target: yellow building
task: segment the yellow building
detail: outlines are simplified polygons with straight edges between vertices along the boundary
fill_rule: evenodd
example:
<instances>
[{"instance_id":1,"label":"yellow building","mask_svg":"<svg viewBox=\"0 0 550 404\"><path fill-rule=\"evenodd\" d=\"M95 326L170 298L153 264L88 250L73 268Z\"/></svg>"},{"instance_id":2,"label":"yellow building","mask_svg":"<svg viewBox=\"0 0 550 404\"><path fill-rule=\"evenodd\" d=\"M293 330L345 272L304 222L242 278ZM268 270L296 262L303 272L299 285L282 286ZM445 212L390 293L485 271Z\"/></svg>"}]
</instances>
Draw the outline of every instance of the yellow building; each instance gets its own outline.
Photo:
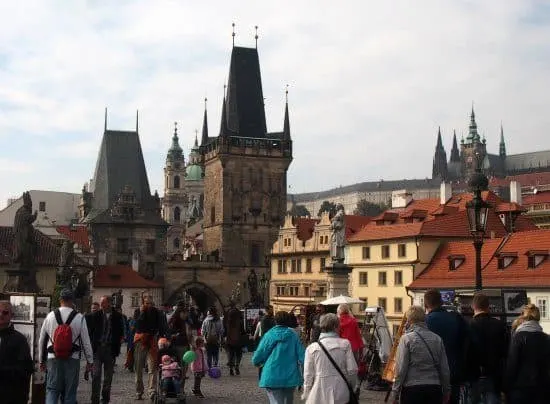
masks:
<instances>
[{"instance_id":1,"label":"yellow building","mask_svg":"<svg viewBox=\"0 0 550 404\"><path fill-rule=\"evenodd\" d=\"M331 233L329 216L325 212L319 219L286 217L284 224L280 229L278 239L274 244L270 255L271 261L270 301L276 310L291 310L297 306L313 304L326 299L330 279L324 269L330 263L329 255L330 237ZM345 215L346 236L353 235L371 220L371 218L359 216Z\"/></svg>"}]
</instances>

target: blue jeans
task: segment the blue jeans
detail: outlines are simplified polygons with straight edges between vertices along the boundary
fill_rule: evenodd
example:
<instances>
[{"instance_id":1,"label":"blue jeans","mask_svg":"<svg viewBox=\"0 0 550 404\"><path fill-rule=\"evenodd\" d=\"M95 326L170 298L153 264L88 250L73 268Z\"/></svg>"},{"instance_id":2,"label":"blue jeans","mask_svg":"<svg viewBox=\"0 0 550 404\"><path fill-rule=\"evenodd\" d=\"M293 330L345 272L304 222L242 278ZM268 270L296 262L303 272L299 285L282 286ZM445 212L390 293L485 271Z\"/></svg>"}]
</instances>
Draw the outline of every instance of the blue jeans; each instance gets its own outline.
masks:
<instances>
[{"instance_id":1,"label":"blue jeans","mask_svg":"<svg viewBox=\"0 0 550 404\"><path fill-rule=\"evenodd\" d=\"M293 404L294 392L295 388L276 388L272 389L270 388L266 388L267 395L270 404Z\"/></svg>"},{"instance_id":2,"label":"blue jeans","mask_svg":"<svg viewBox=\"0 0 550 404\"><path fill-rule=\"evenodd\" d=\"M212 345L208 344L206 345L207 357L207 363L209 368L214 367L218 367L219 363L219 345Z\"/></svg>"},{"instance_id":3,"label":"blue jeans","mask_svg":"<svg viewBox=\"0 0 550 404\"><path fill-rule=\"evenodd\" d=\"M165 393L171 393L178 394L179 396L181 389L181 384L182 380L177 378L171 377L167 378L163 378L162 381L162 388Z\"/></svg>"},{"instance_id":4,"label":"blue jeans","mask_svg":"<svg viewBox=\"0 0 550 404\"><path fill-rule=\"evenodd\" d=\"M47 362L46 399L46 404L58 404L60 397L64 397L64 404L76 404L76 397L79 379L80 360L71 358L69 359L48 359Z\"/></svg>"},{"instance_id":5,"label":"blue jeans","mask_svg":"<svg viewBox=\"0 0 550 404\"><path fill-rule=\"evenodd\" d=\"M475 381L470 383L470 394L472 403L497 404L501 404L500 393L496 391L494 381L490 378L482 377Z\"/></svg>"}]
</instances>

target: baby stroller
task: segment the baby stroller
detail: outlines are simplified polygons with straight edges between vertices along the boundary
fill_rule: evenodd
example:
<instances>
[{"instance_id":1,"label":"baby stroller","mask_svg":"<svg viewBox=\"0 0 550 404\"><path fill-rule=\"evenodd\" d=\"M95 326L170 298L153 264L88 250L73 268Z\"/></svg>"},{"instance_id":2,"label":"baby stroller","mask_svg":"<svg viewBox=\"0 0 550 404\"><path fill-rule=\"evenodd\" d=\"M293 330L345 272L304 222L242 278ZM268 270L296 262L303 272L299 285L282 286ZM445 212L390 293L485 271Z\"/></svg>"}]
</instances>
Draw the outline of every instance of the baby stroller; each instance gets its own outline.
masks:
<instances>
[{"instance_id":1,"label":"baby stroller","mask_svg":"<svg viewBox=\"0 0 550 404\"><path fill-rule=\"evenodd\" d=\"M170 402L185 404L186 402L183 390L179 396L173 384L169 383L166 390L163 385L162 374L162 363L158 369L157 384L153 402L156 404L166 404ZM179 373L180 381L184 376L182 370L180 368Z\"/></svg>"}]
</instances>

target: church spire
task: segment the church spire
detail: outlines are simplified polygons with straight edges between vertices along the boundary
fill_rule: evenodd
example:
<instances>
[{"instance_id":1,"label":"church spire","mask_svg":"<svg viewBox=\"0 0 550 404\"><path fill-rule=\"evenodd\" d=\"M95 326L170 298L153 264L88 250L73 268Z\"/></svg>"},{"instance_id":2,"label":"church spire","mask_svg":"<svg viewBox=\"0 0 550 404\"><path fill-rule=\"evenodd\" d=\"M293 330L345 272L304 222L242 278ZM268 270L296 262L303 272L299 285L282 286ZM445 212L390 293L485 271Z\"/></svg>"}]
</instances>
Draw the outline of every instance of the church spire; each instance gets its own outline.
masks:
<instances>
[{"instance_id":1,"label":"church spire","mask_svg":"<svg viewBox=\"0 0 550 404\"><path fill-rule=\"evenodd\" d=\"M178 160L184 160L183 151L179 143L179 139L177 131L177 122L174 122L174 132L172 138L172 144L168 152L167 156L167 160L173 161Z\"/></svg>"},{"instance_id":2,"label":"church spire","mask_svg":"<svg viewBox=\"0 0 550 404\"><path fill-rule=\"evenodd\" d=\"M467 143L476 143L480 142L480 138L479 134L477 130L477 125L475 119L475 114L473 104L472 107L470 118L469 132L467 138Z\"/></svg>"},{"instance_id":3,"label":"church spire","mask_svg":"<svg viewBox=\"0 0 550 404\"><path fill-rule=\"evenodd\" d=\"M499 155L502 157L506 157L506 148L503 131L503 126L501 122L500 133L500 138L499 151Z\"/></svg>"},{"instance_id":4,"label":"church spire","mask_svg":"<svg viewBox=\"0 0 550 404\"><path fill-rule=\"evenodd\" d=\"M286 86L285 95L285 107L284 124L283 135L283 139L288 140L291 138L290 133L289 113L288 108L288 85Z\"/></svg>"},{"instance_id":5,"label":"church spire","mask_svg":"<svg viewBox=\"0 0 550 404\"><path fill-rule=\"evenodd\" d=\"M205 96L204 102L205 106L204 113L203 122L202 133L201 142L201 146L205 146L208 142L208 132L207 113L207 99Z\"/></svg>"},{"instance_id":6,"label":"church spire","mask_svg":"<svg viewBox=\"0 0 550 404\"><path fill-rule=\"evenodd\" d=\"M441 133L440 126L438 129L437 142L433 162L432 174L432 178L438 178L442 180L446 180L448 176L447 158L445 150L443 146Z\"/></svg>"},{"instance_id":7,"label":"church spire","mask_svg":"<svg viewBox=\"0 0 550 404\"><path fill-rule=\"evenodd\" d=\"M437 138L436 151L442 149L443 149L443 145L442 140L440 127L438 127L438 134Z\"/></svg>"},{"instance_id":8,"label":"church spire","mask_svg":"<svg viewBox=\"0 0 550 404\"><path fill-rule=\"evenodd\" d=\"M228 133L227 120L226 103L225 90L225 85L224 88L224 96L222 106L222 110L220 126L220 136L226 136L230 133Z\"/></svg>"},{"instance_id":9,"label":"church spire","mask_svg":"<svg viewBox=\"0 0 550 404\"><path fill-rule=\"evenodd\" d=\"M453 162L460 162L460 155L457 142L456 130L454 130L453 133L453 143L451 151L450 161Z\"/></svg>"}]
</instances>

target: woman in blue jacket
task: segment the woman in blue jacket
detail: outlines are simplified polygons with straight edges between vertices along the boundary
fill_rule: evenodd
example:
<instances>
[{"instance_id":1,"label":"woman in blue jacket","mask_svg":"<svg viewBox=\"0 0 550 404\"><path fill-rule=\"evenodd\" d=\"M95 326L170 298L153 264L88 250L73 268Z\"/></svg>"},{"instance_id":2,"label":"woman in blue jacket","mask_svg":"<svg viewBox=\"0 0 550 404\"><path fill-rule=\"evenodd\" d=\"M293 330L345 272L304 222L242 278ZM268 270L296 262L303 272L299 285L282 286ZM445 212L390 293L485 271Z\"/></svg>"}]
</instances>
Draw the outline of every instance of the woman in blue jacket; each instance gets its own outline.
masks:
<instances>
[{"instance_id":1,"label":"woman in blue jacket","mask_svg":"<svg viewBox=\"0 0 550 404\"><path fill-rule=\"evenodd\" d=\"M267 333L263 335L259 345L254 354L252 360L254 366L262 367L261 377L259 383L259 387L266 389L267 394L270 404L292 404L295 388L303 385L302 370L304 361L305 351L296 333L288 327L290 316L287 312L281 311L275 314L276 326L270 329Z\"/></svg>"}]
</instances>

